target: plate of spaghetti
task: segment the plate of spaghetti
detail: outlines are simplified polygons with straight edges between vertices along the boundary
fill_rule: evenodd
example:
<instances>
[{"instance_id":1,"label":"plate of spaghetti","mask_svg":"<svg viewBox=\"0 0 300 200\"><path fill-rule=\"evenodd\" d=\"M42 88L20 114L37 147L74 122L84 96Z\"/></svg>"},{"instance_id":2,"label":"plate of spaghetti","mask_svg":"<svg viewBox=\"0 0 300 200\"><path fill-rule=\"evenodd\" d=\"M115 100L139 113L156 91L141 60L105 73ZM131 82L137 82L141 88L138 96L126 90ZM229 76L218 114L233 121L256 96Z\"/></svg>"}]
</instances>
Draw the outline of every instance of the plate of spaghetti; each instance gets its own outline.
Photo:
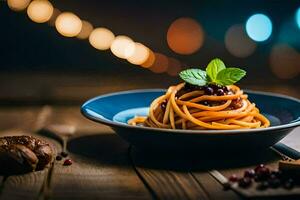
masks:
<instances>
[{"instance_id":1,"label":"plate of spaghetti","mask_svg":"<svg viewBox=\"0 0 300 200\"><path fill-rule=\"evenodd\" d=\"M234 84L246 75L245 71L238 68L227 68L220 59L214 59L208 65L205 71L200 69L189 69L182 71L179 75L183 82L170 86L166 89L156 89L136 90L113 93L96 97L83 104L81 110L84 116L94 121L110 126L119 135L134 146L140 149L155 151L200 151L204 150L217 151L245 150L267 148L276 143L296 127L300 125L300 100L290 97L272 93L243 90Z\"/></svg>"}]
</instances>

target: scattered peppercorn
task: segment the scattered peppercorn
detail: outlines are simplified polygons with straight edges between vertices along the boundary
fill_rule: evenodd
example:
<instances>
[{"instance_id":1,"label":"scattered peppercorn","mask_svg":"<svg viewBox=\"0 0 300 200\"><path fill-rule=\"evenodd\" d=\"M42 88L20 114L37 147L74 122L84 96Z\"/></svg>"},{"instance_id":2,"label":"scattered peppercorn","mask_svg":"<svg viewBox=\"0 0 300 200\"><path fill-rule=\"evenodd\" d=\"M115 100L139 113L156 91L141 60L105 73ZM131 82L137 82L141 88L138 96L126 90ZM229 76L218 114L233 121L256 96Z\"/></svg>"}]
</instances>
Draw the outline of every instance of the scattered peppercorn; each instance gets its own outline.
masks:
<instances>
[{"instance_id":1,"label":"scattered peppercorn","mask_svg":"<svg viewBox=\"0 0 300 200\"><path fill-rule=\"evenodd\" d=\"M254 177L254 181L256 182L260 182L261 181L260 176L259 178L256 174Z\"/></svg>"},{"instance_id":2,"label":"scattered peppercorn","mask_svg":"<svg viewBox=\"0 0 300 200\"><path fill-rule=\"evenodd\" d=\"M258 180L265 180L269 178L270 172L269 168L268 168L264 166L263 167L259 167L255 172L257 176Z\"/></svg>"},{"instance_id":3,"label":"scattered peppercorn","mask_svg":"<svg viewBox=\"0 0 300 200\"><path fill-rule=\"evenodd\" d=\"M245 188L249 187L252 183L252 182L251 178L245 177L243 178L241 178L238 183L240 187Z\"/></svg>"},{"instance_id":4,"label":"scattered peppercorn","mask_svg":"<svg viewBox=\"0 0 300 200\"><path fill-rule=\"evenodd\" d=\"M292 189L294 186L294 180L290 178L291 179L288 179L285 183L284 181L283 187L286 189Z\"/></svg>"},{"instance_id":5,"label":"scattered peppercorn","mask_svg":"<svg viewBox=\"0 0 300 200\"><path fill-rule=\"evenodd\" d=\"M268 181L269 184L271 188L278 188L281 184L281 183L280 179L276 178L270 178Z\"/></svg>"},{"instance_id":6,"label":"scattered peppercorn","mask_svg":"<svg viewBox=\"0 0 300 200\"><path fill-rule=\"evenodd\" d=\"M239 179L236 174L234 174L230 176L229 179L230 182L237 182Z\"/></svg>"},{"instance_id":7,"label":"scattered peppercorn","mask_svg":"<svg viewBox=\"0 0 300 200\"><path fill-rule=\"evenodd\" d=\"M295 183L295 180L291 178L291 174L283 172L280 170L276 171L274 170L270 170L269 168L262 164L259 165L253 169L249 169L244 171L244 175L243 178L238 179L237 175L233 174L228 178L229 182L227 183L233 183L238 181L238 186L242 188L247 188L251 186L253 180L257 181L256 188L258 190L265 190L269 188L271 188L275 189L281 187L287 189L291 189L296 185L299 183Z\"/></svg>"},{"instance_id":8,"label":"scattered peppercorn","mask_svg":"<svg viewBox=\"0 0 300 200\"><path fill-rule=\"evenodd\" d=\"M271 171L270 176L270 177L274 176L278 178L283 178L283 176L282 171L278 170L279 171Z\"/></svg>"},{"instance_id":9,"label":"scattered peppercorn","mask_svg":"<svg viewBox=\"0 0 300 200\"><path fill-rule=\"evenodd\" d=\"M73 161L70 159L66 159L63 164L64 166L68 166L73 164Z\"/></svg>"},{"instance_id":10,"label":"scattered peppercorn","mask_svg":"<svg viewBox=\"0 0 300 200\"><path fill-rule=\"evenodd\" d=\"M57 162L58 161L62 160L62 156L58 155L56 157Z\"/></svg>"},{"instance_id":11,"label":"scattered peppercorn","mask_svg":"<svg viewBox=\"0 0 300 200\"><path fill-rule=\"evenodd\" d=\"M264 168L266 166L263 164L258 164L260 165L256 166L254 170L255 170L256 173L260 168Z\"/></svg>"},{"instance_id":12,"label":"scattered peppercorn","mask_svg":"<svg viewBox=\"0 0 300 200\"><path fill-rule=\"evenodd\" d=\"M262 181L264 182L259 183L256 188L258 190L265 190L269 187L269 183L266 181Z\"/></svg>"},{"instance_id":13,"label":"scattered peppercorn","mask_svg":"<svg viewBox=\"0 0 300 200\"><path fill-rule=\"evenodd\" d=\"M254 178L255 174L255 171L253 169L249 169L244 172L244 177L253 178Z\"/></svg>"}]
</instances>

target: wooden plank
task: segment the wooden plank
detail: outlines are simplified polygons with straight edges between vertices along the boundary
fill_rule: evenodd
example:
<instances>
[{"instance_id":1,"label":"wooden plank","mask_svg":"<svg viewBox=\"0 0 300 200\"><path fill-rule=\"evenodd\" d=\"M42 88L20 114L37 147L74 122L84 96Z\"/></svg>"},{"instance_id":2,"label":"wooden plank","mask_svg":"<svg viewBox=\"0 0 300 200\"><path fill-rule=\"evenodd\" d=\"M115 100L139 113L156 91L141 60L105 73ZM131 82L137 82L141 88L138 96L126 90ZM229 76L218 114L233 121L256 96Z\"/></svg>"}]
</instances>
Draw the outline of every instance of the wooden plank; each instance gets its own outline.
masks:
<instances>
[{"instance_id":1,"label":"wooden plank","mask_svg":"<svg viewBox=\"0 0 300 200\"><path fill-rule=\"evenodd\" d=\"M152 155L137 151L133 149L132 150L130 155L137 172L144 182L152 192L157 199L169 200L182 200L189 199L187 200L209 199L209 198L206 192L192 175L189 170L189 166L180 164L177 160L168 159L168 158L161 155L154 154Z\"/></svg>"},{"instance_id":2,"label":"wooden plank","mask_svg":"<svg viewBox=\"0 0 300 200\"><path fill-rule=\"evenodd\" d=\"M44 179L48 172L48 169L40 171L29 173L22 175L12 176L8 177L3 186L3 187L0 198L2 200L11 200L34 199L38 199L40 192L42 189L44 181Z\"/></svg>"},{"instance_id":3,"label":"wooden plank","mask_svg":"<svg viewBox=\"0 0 300 200\"><path fill-rule=\"evenodd\" d=\"M206 189L205 190L209 198L209 199L214 200L228 199L232 200L236 200L241 199L237 194L230 190L225 191L223 186L208 173L206 172L194 172L193 174L195 178L202 187Z\"/></svg>"},{"instance_id":4,"label":"wooden plank","mask_svg":"<svg viewBox=\"0 0 300 200\"><path fill-rule=\"evenodd\" d=\"M62 105L63 106L48 107L45 109L48 114L49 115L47 120L44 125L44 126L53 125L62 125L73 126L75 130L74 138L75 137L79 137L82 135L86 135L95 134L99 132L104 128L108 131L108 127L102 126L97 123L90 120L89 120L83 116L82 115L80 111L80 106L76 105L77 106L72 105L68 106Z\"/></svg>"},{"instance_id":5,"label":"wooden plank","mask_svg":"<svg viewBox=\"0 0 300 200\"><path fill-rule=\"evenodd\" d=\"M0 110L0 136L8 133L2 133L6 130L8 130L16 132L28 131L32 131L32 129L36 123L37 116L40 111L41 107L30 106L26 107L22 106L16 107L12 107L6 106L8 107L2 107L1 105Z\"/></svg>"},{"instance_id":6,"label":"wooden plank","mask_svg":"<svg viewBox=\"0 0 300 200\"><path fill-rule=\"evenodd\" d=\"M173 200L180 199L208 199L208 197L203 190L189 172L177 172L169 170L160 170L148 169L141 167L136 168L141 177L158 199L175 199Z\"/></svg>"},{"instance_id":7,"label":"wooden plank","mask_svg":"<svg viewBox=\"0 0 300 200\"><path fill-rule=\"evenodd\" d=\"M178 79L161 74L156 74L142 70L137 73L126 69L123 74L121 71L118 75L114 72L105 72L89 74L80 72L69 72L64 74L59 72L42 72L0 73L0 104L8 104L17 103L22 105L25 101L27 104L38 103L56 103L65 104L66 102L73 103L81 103L89 98L102 94L116 91L146 88L166 88L177 83ZM249 79L243 84L241 88L247 88L255 90L275 92L281 93L300 98L299 88L299 80L293 80L296 82L285 83L279 82L274 79L266 81L262 78L260 81L256 79ZM123 76L125 72L127 76ZM20 89L20 85L22 85L22 89Z\"/></svg>"},{"instance_id":8,"label":"wooden plank","mask_svg":"<svg viewBox=\"0 0 300 200\"><path fill-rule=\"evenodd\" d=\"M123 166L106 166L100 163L102 161L89 161L85 159L81 159L77 156L71 154L71 158L75 161L72 166L66 167L61 165L54 168L51 185L50 199L129 199L152 199L151 196L143 184L134 173L130 166L119 163ZM118 158L116 162L120 162Z\"/></svg>"},{"instance_id":9,"label":"wooden plank","mask_svg":"<svg viewBox=\"0 0 300 200\"><path fill-rule=\"evenodd\" d=\"M59 125L67 125L74 126L75 132L68 142L69 157L75 162L70 166L63 166L61 161L55 163L49 185L49 190L45 197L48 199L101 199L152 199L151 195L141 180L137 176L128 159L128 144L116 135L108 128L88 121L80 114L79 107L76 106L72 107L56 107L52 109L52 114L49 121L47 122L48 126Z\"/></svg>"},{"instance_id":10,"label":"wooden plank","mask_svg":"<svg viewBox=\"0 0 300 200\"><path fill-rule=\"evenodd\" d=\"M21 175L16 175L7 177L2 187L0 199L6 200L7 199L13 200L18 199L38 199L41 193L47 180L50 169L46 168L45 170L33 172ZM9 129L5 131L1 132L1 136L6 135L32 135L39 138L47 141L52 147L54 151L54 155L56 155L58 151L61 151L61 146L55 141L51 139L43 137L34 133L35 128L39 126L43 123L43 119L45 114L44 109L38 108L29 108L29 111L26 110L24 114L21 108L19 112L16 112L13 108L10 114L9 109L5 110L6 116L10 116L10 118L6 118L7 121L11 120L15 121L16 127L12 127L15 129ZM37 110L39 110L39 114L35 114ZM4 112L0 109L0 113ZM19 115L16 119L15 115ZM28 124L25 124L27 120Z\"/></svg>"}]
</instances>

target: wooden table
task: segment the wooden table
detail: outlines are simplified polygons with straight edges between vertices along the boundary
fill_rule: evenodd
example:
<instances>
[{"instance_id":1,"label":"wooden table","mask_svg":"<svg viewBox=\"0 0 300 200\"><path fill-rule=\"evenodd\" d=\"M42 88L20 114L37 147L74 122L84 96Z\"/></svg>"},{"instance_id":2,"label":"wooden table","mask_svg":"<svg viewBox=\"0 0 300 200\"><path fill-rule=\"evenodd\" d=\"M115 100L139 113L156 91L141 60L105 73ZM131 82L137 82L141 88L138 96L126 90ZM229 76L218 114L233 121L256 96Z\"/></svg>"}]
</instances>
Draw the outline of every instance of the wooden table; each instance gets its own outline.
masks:
<instances>
[{"instance_id":1,"label":"wooden table","mask_svg":"<svg viewBox=\"0 0 300 200\"><path fill-rule=\"evenodd\" d=\"M228 161L223 161L213 158L207 160L197 157L181 160L150 155L144 155L130 148L128 144L117 136L110 128L97 124L86 119L81 116L78 105L68 106L20 106L0 107L0 135L30 134L42 137L50 142L55 147L55 151L60 152L62 148L61 140L40 130L56 125L67 125L74 128L74 133L68 140L69 157L74 160L74 164L70 166L63 166L61 161L55 161L51 167L44 170L16 176L0 177L0 200L27 199L119 199L208 199L242 199L232 191L224 191L222 186L208 172L208 168L203 167L208 160L213 161L210 168L218 168L220 163L226 164L218 170L227 176L232 173L239 173L243 169L264 162L257 157L238 161L239 163ZM300 129L298 127L290 136L285 139L285 143L299 149ZM244 161L251 160L250 164Z\"/></svg>"}]
</instances>

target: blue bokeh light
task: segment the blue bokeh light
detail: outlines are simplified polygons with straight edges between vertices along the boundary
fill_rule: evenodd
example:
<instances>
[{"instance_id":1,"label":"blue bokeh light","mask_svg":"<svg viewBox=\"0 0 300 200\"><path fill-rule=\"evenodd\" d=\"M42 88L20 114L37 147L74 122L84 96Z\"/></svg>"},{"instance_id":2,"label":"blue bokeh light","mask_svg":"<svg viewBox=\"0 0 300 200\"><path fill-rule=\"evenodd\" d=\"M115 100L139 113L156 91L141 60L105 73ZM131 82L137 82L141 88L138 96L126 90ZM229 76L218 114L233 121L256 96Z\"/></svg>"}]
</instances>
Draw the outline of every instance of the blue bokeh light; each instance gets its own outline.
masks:
<instances>
[{"instance_id":1,"label":"blue bokeh light","mask_svg":"<svg viewBox=\"0 0 300 200\"><path fill-rule=\"evenodd\" d=\"M265 41L266 40L271 36L272 32L272 23L268 16L267 16L263 14L254 14L247 20L246 25L246 31L249 37L253 40L259 42Z\"/></svg>"},{"instance_id":2,"label":"blue bokeh light","mask_svg":"<svg viewBox=\"0 0 300 200\"><path fill-rule=\"evenodd\" d=\"M300 7L299 7L296 12L296 16L295 14L297 24L299 29L300 27Z\"/></svg>"}]
</instances>

